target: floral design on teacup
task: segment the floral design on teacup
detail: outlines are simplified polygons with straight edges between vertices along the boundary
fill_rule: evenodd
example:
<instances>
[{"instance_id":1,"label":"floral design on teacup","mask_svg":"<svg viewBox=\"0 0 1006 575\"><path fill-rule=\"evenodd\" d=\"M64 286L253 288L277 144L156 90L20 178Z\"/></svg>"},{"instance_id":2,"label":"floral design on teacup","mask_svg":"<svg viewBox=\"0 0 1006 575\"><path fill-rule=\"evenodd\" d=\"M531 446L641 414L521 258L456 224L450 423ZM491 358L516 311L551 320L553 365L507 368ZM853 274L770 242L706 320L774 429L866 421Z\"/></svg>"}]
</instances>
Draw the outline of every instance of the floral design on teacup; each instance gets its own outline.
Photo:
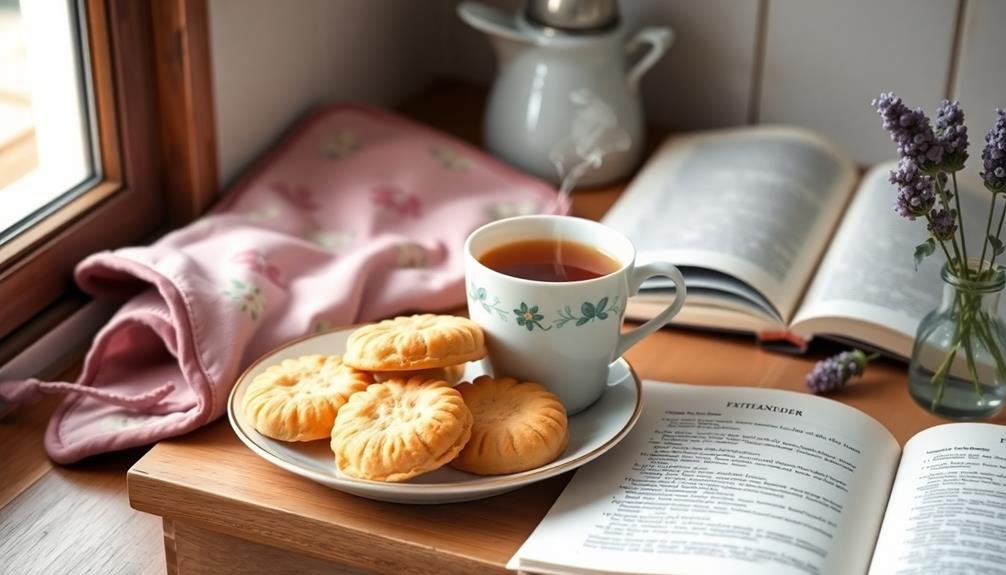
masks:
<instances>
[{"instance_id":1,"label":"floral design on teacup","mask_svg":"<svg viewBox=\"0 0 1006 575\"><path fill-rule=\"evenodd\" d=\"M499 297L494 297L492 304L488 303L488 294L485 288L477 287L473 284L469 284L468 299L480 304L483 309L491 316L494 311L501 320L505 322L507 318L507 314L506 309L500 306L501 301Z\"/></svg>"},{"instance_id":2,"label":"floral design on teacup","mask_svg":"<svg viewBox=\"0 0 1006 575\"><path fill-rule=\"evenodd\" d=\"M518 325L525 327L530 332L536 327L542 331L546 331L550 330L552 326L545 327L540 323L545 317L539 313L539 306L528 306L525 302L521 302L520 307L513 309Z\"/></svg>"},{"instance_id":3,"label":"floral design on teacup","mask_svg":"<svg viewBox=\"0 0 1006 575\"><path fill-rule=\"evenodd\" d=\"M518 325L530 332L535 330L550 331L553 327L558 330L571 323L576 327L584 326L596 320L603 321L611 317L617 321L624 310L624 305L619 296L604 296L595 303L588 301L581 303L578 313L574 312L572 306L568 305L554 313L557 317L547 320L538 305L529 305L522 301L518 307L514 307L512 311ZM496 314L501 321L506 322L508 314L499 297L494 297L491 303L486 289L469 282L468 299L478 304L490 315Z\"/></svg>"},{"instance_id":4,"label":"floral design on teacup","mask_svg":"<svg viewBox=\"0 0 1006 575\"><path fill-rule=\"evenodd\" d=\"M602 321L606 319L612 314L615 318L619 317L622 310L617 296L613 299L610 307L608 307L609 297L602 297L596 304L589 302L582 302L580 309L580 314L578 317L567 304L563 310L558 311L559 318L553 320L553 326L560 329L568 323L574 322L577 327L584 325L596 319Z\"/></svg>"}]
</instances>

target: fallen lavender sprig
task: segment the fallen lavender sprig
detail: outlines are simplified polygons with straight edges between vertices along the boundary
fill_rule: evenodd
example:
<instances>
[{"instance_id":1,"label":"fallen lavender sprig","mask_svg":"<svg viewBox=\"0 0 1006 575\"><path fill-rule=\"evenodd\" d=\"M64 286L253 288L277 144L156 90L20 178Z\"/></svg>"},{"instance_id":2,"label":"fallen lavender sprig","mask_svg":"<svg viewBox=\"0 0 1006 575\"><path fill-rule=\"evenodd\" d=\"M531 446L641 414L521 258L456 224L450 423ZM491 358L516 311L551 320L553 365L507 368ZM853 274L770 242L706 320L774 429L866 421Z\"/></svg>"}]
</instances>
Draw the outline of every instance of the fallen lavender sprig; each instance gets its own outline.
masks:
<instances>
[{"instance_id":1,"label":"fallen lavender sprig","mask_svg":"<svg viewBox=\"0 0 1006 575\"><path fill-rule=\"evenodd\" d=\"M868 363L877 358L879 354L866 355L863 351L855 349L851 351L843 352L818 362L805 378L805 383L809 391L815 394L826 394L839 390L847 384L853 376L862 376Z\"/></svg>"}]
</instances>

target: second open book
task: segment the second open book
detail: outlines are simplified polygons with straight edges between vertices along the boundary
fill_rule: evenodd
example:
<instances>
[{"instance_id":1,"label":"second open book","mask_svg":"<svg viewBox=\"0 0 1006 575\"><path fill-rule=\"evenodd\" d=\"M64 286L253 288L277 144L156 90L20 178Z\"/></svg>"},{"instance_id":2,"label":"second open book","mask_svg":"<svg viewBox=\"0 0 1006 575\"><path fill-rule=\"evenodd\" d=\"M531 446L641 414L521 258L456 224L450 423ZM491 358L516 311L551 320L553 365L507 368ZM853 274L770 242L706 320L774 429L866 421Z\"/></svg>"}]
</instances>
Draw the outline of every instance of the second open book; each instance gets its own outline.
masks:
<instances>
[{"instance_id":1,"label":"second open book","mask_svg":"<svg viewBox=\"0 0 1006 575\"><path fill-rule=\"evenodd\" d=\"M894 212L895 191L886 178L893 164L876 165L860 180L857 168L840 150L812 132L795 128L761 127L687 135L669 140L652 157L603 221L633 239L641 262L662 258L679 266L685 274L689 298L675 322L700 327L757 333L763 341L803 348L816 335L850 341L908 358L919 321L940 302L942 254L935 254L914 271L913 248L926 239L925 221L906 221ZM990 194L964 180L961 201L966 227L976 233L967 240L973 256L978 256ZM648 318L666 306L668 284L650 281L626 309L629 317Z\"/></svg>"},{"instance_id":2,"label":"second open book","mask_svg":"<svg viewBox=\"0 0 1006 575\"><path fill-rule=\"evenodd\" d=\"M644 382L644 408L636 427L616 448L578 471L543 520L507 566L532 573L596 573L792 575L830 574L913 575L925 573L1002 573L1006 562L1006 426L978 423L943 424L918 433L902 448L881 424L855 409L827 399L783 390L730 387L707 387Z\"/></svg>"}]
</instances>

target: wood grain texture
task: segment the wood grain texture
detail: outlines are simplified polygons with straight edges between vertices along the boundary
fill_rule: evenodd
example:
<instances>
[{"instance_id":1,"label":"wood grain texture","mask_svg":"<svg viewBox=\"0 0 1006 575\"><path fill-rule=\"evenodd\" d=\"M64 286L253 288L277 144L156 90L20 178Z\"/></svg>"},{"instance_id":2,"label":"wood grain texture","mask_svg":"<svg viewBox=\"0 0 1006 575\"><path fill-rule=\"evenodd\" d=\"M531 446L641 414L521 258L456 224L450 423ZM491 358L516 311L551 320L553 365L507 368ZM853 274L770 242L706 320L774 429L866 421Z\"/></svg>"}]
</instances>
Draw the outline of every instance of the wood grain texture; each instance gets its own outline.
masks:
<instances>
[{"instance_id":1,"label":"wood grain texture","mask_svg":"<svg viewBox=\"0 0 1006 575\"><path fill-rule=\"evenodd\" d=\"M187 223L204 212L217 197L217 180L216 129L210 61L208 10L206 0L172 0L152 2L152 9L155 67L159 106L160 142L163 155L169 160L163 173L166 197L171 221L177 225Z\"/></svg>"},{"instance_id":2,"label":"wood grain texture","mask_svg":"<svg viewBox=\"0 0 1006 575\"><path fill-rule=\"evenodd\" d=\"M292 557L288 551L273 547L254 543L179 521L165 527L172 532L172 543L176 549L169 555L175 563L167 568L168 572L183 575L218 575L222 573L240 573L244 575L272 575L286 573L296 573L300 575L329 575L336 573L343 575L357 575L365 573L348 567L302 555Z\"/></svg>"},{"instance_id":3,"label":"wood grain texture","mask_svg":"<svg viewBox=\"0 0 1006 575\"><path fill-rule=\"evenodd\" d=\"M52 469L53 465L45 454L43 446L44 431L49 417L61 398L53 397L33 405L16 409L0 419L0 457L4 461L0 471L0 510L16 497Z\"/></svg>"},{"instance_id":4,"label":"wood grain texture","mask_svg":"<svg viewBox=\"0 0 1006 575\"><path fill-rule=\"evenodd\" d=\"M94 459L86 464L72 467L55 467L0 510L0 572L21 574L78 573L161 573L164 567L159 535L161 524L158 518L130 510L125 495L125 482L122 473L123 466L138 456L136 452Z\"/></svg>"},{"instance_id":5,"label":"wood grain texture","mask_svg":"<svg viewBox=\"0 0 1006 575\"><path fill-rule=\"evenodd\" d=\"M284 548L320 559L380 572L421 573L464 573L501 571L502 565L537 524L568 480L566 475L474 504L411 506L371 501L335 491L278 469L253 454L238 441L225 421L178 440L162 442L155 447L156 454L138 461L128 474L130 501L135 508L256 542Z\"/></svg>"},{"instance_id":6,"label":"wood grain texture","mask_svg":"<svg viewBox=\"0 0 1006 575\"><path fill-rule=\"evenodd\" d=\"M138 509L258 543L288 549L295 553L382 573L436 573L503 572L503 565L532 531L567 482L569 474L510 493L477 502L432 506L410 506L376 502L344 494L278 469L250 452L235 438L226 422L220 422L184 438L161 442L131 469L128 480L131 503ZM748 338L679 331L661 331L631 349L626 358L643 378L709 385L737 385L800 390L814 359L783 356L761 350ZM913 404L907 393L904 368L896 363L873 363L866 376L834 397L864 411L882 422L902 444L917 431L942 422Z\"/></svg>"},{"instance_id":7,"label":"wood grain texture","mask_svg":"<svg viewBox=\"0 0 1006 575\"><path fill-rule=\"evenodd\" d=\"M51 396L38 403L18 408L0 419L0 573L18 574L87 573L164 573L164 563L158 518L132 510L127 504L125 471L146 451L142 449L95 458L77 465L61 467L53 464L45 454L42 441L50 415L64 398ZM74 380L80 368L79 363L57 378L63 380Z\"/></svg>"}]
</instances>

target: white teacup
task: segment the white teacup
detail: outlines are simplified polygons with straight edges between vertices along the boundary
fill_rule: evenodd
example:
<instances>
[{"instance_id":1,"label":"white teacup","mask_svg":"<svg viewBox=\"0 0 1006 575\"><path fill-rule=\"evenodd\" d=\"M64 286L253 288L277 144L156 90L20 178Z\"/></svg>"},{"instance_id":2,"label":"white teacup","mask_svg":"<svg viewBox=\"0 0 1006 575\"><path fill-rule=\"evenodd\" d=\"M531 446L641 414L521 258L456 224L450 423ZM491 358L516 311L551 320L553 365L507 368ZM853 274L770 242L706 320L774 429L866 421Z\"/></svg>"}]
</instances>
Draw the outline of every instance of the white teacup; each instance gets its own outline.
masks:
<instances>
[{"instance_id":1,"label":"white teacup","mask_svg":"<svg viewBox=\"0 0 1006 575\"><path fill-rule=\"evenodd\" d=\"M465 274L470 318L483 328L494 374L541 383L559 397L570 414L586 409L603 394L609 365L635 343L667 324L683 305L686 291L684 280L679 270L668 262L657 262L635 267L635 247L625 236L597 222L566 216L539 215L510 218L485 225L473 232L465 242ZM622 266L608 275L582 281L556 282L529 280L502 274L482 264L479 259L495 248L515 241L558 239L590 246L614 258ZM642 283L655 275L670 278L676 286L675 299L665 310L641 326L625 334L620 329L628 297L637 293Z\"/></svg>"}]
</instances>

